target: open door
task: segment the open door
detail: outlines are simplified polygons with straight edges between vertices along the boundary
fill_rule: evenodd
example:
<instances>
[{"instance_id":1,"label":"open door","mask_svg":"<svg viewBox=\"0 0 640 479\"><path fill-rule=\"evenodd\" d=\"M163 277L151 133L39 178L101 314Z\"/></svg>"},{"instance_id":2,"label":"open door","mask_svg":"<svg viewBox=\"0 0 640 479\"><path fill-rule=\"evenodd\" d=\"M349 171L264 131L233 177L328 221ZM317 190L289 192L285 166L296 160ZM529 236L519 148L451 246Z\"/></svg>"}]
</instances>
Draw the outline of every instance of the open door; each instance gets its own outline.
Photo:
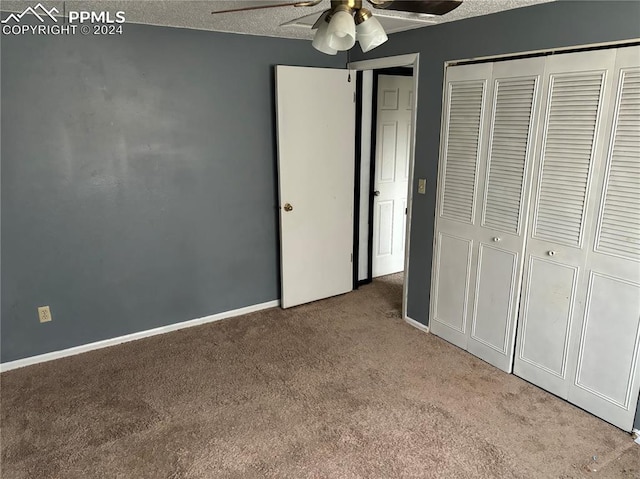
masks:
<instances>
[{"instance_id":1,"label":"open door","mask_svg":"<svg viewBox=\"0 0 640 479\"><path fill-rule=\"evenodd\" d=\"M282 66L276 66L276 87L281 259L281 306L286 308L348 292L353 288L352 254L353 250L354 169L355 149L355 80L349 81L349 70Z\"/></svg>"}]
</instances>

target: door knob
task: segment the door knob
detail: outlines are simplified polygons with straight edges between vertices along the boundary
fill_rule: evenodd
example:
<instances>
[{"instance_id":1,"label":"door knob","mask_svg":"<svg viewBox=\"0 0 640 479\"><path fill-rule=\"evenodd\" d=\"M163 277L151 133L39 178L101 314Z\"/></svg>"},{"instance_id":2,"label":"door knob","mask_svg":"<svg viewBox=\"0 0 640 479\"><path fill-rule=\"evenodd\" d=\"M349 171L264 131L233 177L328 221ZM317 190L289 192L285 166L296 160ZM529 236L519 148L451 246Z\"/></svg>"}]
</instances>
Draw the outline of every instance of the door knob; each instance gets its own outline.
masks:
<instances>
[{"instance_id":1,"label":"door knob","mask_svg":"<svg viewBox=\"0 0 640 479\"><path fill-rule=\"evenodd\" d=\"M551 256L555 256L556 254L556 252L554 251L548 251L548 255Z\"/></svg>"},{"instance_id":2,"label":"door knob","mask_svg":"<svg viewBox=\"0 0 640 479\"><path fill-rule=\"evenodd\" d=\"M380 195L380 191L376 190L373 192L373 195L377 197L378 196Z\"/></svg>"},{"instance_id":3,"label":"door knob","mask_svg":"<svg viewBox=\"0 0 640 479\"><path fill-rule=\"evenodd\" d=\"M284 206L284 210L287 212L289 212L293 210L293 208L291 204L287 203Z\"/></svg>"},{"instance_id":4,"label":"door knob","mask_svg":"<svg viewBox=\"0 0 640 479\"><path fill-rule=\"evenodd\" d=\"M493 240L493 242L497 242L501 241L501 238L499 237L494 237Z\"/></svg>"}]
</instances>

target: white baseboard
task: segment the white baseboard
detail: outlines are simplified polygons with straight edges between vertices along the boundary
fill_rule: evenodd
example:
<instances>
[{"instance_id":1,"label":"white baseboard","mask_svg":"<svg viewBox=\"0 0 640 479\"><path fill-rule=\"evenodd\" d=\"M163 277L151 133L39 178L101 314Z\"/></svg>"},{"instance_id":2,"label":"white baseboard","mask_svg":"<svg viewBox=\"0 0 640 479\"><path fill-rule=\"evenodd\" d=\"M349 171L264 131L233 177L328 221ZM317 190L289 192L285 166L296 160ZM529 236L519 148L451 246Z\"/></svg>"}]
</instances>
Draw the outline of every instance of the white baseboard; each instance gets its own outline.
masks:
<instances>
[{"instance_id":1,"label":"white baseboard","mask_svg":"<svg viewBox=\"0 0 640 479\"><path fill-rule=\"evenodd\" d=\"M415 320L410 318L407 316L405 316L404 319L407 323L416 328L424 332L429 333L429 327Z\"/></svg>"},{"instance_id":2,"label":"white baseboard","mask_svg":"<svg viewBox=\"0 0 640 479\"><path fill-rule=\"evenodd\" d=\"M263 303L223 312L208 316L130 334L57 351L8 362L0 364L0 372L3 372L23 367L79 354L90 351L112 346L153 336L200 325L246 314L279 306L281 301L275 300Z\"/></svg>"},{"instance_id":3,"label":"white baseboard","mask_svg":"<svg viewBox=\"0 0 640 479\"><path fill-rule=\"evenodd\" d=\"M634 441L635 443L640 445L640 430L638 429L632 429L632 436L634 437Z\"/></svg>"}]
</instances>

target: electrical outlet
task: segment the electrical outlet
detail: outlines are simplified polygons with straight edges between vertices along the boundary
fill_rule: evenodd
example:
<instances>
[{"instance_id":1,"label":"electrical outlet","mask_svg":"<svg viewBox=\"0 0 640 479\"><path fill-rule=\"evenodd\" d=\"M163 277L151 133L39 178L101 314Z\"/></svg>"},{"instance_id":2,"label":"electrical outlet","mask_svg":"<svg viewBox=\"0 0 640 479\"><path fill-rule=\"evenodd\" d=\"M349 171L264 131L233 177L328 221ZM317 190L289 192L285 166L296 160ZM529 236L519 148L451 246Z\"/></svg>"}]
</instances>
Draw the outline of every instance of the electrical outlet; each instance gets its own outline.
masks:
<instances>
[{"instance_id":1,"label":"electrical outlet","mask_svg":"<svg viewBox=\"0 0 640 479\"><path fill-rule=\"evenodd\" d=\"M38 314L40 323L48 322L52 320L52 318L49 306L41 306L43 307L38 307Z\"/></svg>"},{"instance_id":2,"label":"electrical outlet","mask_svg":"<svg viewBox=\"0 0 640 479\"><path fill-rule=\"evenodd\" d=\"M426 179L419 179L418 184L418 193L421 194L426 194Z\"/></svg>"}]
</instances>

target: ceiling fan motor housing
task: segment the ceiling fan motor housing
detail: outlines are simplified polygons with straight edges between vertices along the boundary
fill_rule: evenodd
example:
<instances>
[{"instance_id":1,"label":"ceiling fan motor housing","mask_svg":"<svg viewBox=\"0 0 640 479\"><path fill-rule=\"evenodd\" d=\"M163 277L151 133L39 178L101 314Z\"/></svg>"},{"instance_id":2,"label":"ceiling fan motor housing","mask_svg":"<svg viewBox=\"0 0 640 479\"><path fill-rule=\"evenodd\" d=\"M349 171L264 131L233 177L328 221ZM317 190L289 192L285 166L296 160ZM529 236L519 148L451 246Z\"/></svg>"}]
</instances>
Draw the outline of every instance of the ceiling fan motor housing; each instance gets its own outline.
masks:
<instances>
[{"instance_id":1,"label":"ceiling fan motor housing","mask_svg":"<svg viewBox=\"0 0 640 479\"><path fill-rule=\"evenodd\" d=\"M350 11L358 10L362 8L362 0L331 0L331 9L335 11L337 7L343 6L348 7Z\"/></svg>"}]
</instances>

